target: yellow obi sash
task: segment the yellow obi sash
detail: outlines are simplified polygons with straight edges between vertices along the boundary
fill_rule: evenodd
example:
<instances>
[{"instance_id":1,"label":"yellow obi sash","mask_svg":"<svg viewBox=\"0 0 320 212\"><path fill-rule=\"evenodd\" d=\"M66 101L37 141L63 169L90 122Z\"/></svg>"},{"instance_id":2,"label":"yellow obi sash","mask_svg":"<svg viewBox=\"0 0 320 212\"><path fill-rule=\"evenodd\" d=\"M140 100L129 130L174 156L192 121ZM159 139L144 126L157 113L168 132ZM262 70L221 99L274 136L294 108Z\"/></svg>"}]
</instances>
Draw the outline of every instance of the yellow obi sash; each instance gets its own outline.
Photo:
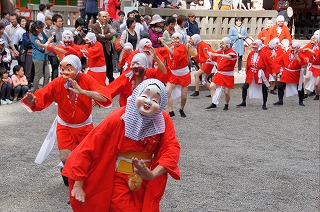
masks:
<instances>
[{"instance_id":1,"label":"yellow obi sash","mask_svg":"<svg viewBox=\"0 0 320 212\"><path fill-rule=\"evenodd\" d=\"M133 173L134 169L134 167L132 163L132 159L133 157L143 161L150 170L151 166L152 156L153 154L149 152L129 152L123 153L119 152L117 156L116 167L116 171L122 173L126 174L130 174Z\"/></svg>"}]
</instances>

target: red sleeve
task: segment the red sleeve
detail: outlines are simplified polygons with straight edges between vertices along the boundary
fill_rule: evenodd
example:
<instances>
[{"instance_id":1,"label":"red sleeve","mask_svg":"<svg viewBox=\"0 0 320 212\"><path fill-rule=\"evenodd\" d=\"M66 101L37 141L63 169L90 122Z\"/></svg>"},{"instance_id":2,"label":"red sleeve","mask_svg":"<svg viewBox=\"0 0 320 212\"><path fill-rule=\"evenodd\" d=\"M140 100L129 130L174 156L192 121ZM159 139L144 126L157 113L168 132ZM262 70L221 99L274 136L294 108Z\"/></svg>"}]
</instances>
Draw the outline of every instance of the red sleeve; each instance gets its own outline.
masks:
<instances>
[{"instance_id":1,"label":"red sleeve","mask_svg":"<svg viewBox=\"0 0 320 212\"><path fill-rule=\"evenodd\" d=\"M107 107L111 105L112 103L112 99L110 89L105 86L100 85L98 81L97 81L92 77L89 75L85 74L81 74L81 76L85 77L86 82L86 86L87 85L91 86L89 87L90 91L95 91L99 93L99 94L103 96L108 100L104 102L98 101L94 101L100 106Z\"/></svg>"},{"instance_id":2,"label":"red sleeve","mask_svg":"<svg viewBox=\"0 0 320 212\"><path fill-rule=\"evenodd\" d=\"M108 85L106 86L110 91L111 97L112 99L116 96L123 92L126 87L125 85L127 84L128 79L124 73L121 74L121 75Z\"/></svg>"},{"instance_id":3,"label":"red sleeve","mask_svg":"<svg viewBox=\"0 0 320 212\"><path fill-rule=\"evenodd\" d=\"M165 124L166 126L165 131L161 136L159 144L159 149L156 156L155 157L155 161L159 164L168 169L168 172L174 179L179 180L180 178L180 171L178 165L178 163L180 155L180 145L176 137L176 133L174 127L173 121L172 120L167 113L163 111L163 115L165 119Z\"/></svg>"},{"instance_id":4,"label":"red sleeve","mask_svg":"<svg viewBox=\"0 0 320 212\"><path fill-rule=\"evenodd\" d=\"M120 68L126 64L124 63L126 63L129 56L129 55L125 50L121 60L118 64L119 69Z\"/></svg>"},{"instance_id":5,"label":"red sleeve","mask_svg":"<svg viewBox=\"0 0 320 212\"><path fill-rule=\"evenodd\" d=\"M32 111L40 111L46 108L51 105L54 100L55 102L55 94L58 93L59 93L58 86L59 86L60 78L57 78L55 79L49 83L44 87L38 90L33 94L36 98L35 102L35 106L32 106L27 103L24 98L21 100L23 105L24 105L30 109Z\"/></svg>"}]
</instances>

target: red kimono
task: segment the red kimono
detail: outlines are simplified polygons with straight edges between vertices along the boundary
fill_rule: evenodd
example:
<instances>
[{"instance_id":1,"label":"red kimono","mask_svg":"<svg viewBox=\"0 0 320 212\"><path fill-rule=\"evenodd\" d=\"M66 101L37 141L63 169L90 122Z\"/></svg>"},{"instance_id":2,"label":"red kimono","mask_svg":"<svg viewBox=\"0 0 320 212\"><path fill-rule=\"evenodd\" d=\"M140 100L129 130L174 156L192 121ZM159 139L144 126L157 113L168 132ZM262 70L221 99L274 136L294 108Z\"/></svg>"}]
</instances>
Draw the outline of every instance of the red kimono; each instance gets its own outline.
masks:
<instances>
[{"instance_id":1,"label":"red kimono","mask_svg":"<svg viewBox=\"0 0 320 212\"><path fill-rule=\"evenodd\" d=\"M262 41L264 45L265 45L269 44L265 42L266 38L268 34L268 32L270 28L266 28L262 30L258 35L258 39Z\"/></svg>"},{"instance_id":2,"label":"red kimono","mask_svg":"<svg viewBox=\"0 0 320 212\"><path fill-rule=\"evenodd\" d=\"M65 56L70 55L75 55L81 59L82 55L82 53L80 51L80 47L77 45L73 43L72 44L71 46L67 46L63 45L62 44L57 46L59 48L66 50L67 52L66 54L62 54L62 53L56 50L55 50L49 46L47 47L47 51L48 50L56 54L59 60L62 60Z\"/></svg>"},{"instance_id":3,"label":"red kimono","mask_svg":"<svg viewBox=\"0 0 320 212\"><path fill-rule=\"evenodd\" d=\"M218 51L217 54L225 54L229 55L233 58L229 60L221 57L212 57L211 59L217 63L217 68L218 72L214 75L212 82L219 86L223 86L229 88L234 88L234 76L233 74L235 65L237 61L237 54L231 47L224 52L223 50ZM222 73L226 72L226 74Z\"/></svg>"},{"instance_id":4,"label":"red kimono","mask_svg":"<svg viewBox=\"0 0 320 212\"><path fill-rule=\"evenodd\" d=\"M271 58L271 57L273 50L271 49L267 46L266 46L261 50L265 52L266 67L267 73L272 75L274 73L278 74L280 73L280 69L275 69L274 67L274 63L275 59L283 55L284 53L281 47L279 46L276 51L276 56L275 58Z\"/></svg>"},{"instance_id":5,"label":"red kimono","mask_svg":"<svg viewBox=\"0 0 320 212\"><path fill-rule=\"evenodd\" d=\"M300 53L298 55L301 60L301 62L299 62L294 58L295 59L290 59L290 50L275 60L274 64L275 69L279 74L281 66L283 69L283 71L280 80L280 82L296 84L299 84L300 80L300 71L303 65L304 65L307 63Z\"/></svg>"},{"instance_id":6,"label":"red kimono","mask_svg":"<svg viewBox=\"0 0 320 212\"><path fill-rule=\"evenodd\" d=\"M270 40L272 40L272 39L277 37L279 38L280 42L284 39L288 39L291 44L292 40L292 39L289 28L283 24L281 33L278 37L277 32L277 29L278 25L275 25L268 30L268 34L266 38L264 43L267 44L269 44Z\"/></svg>"},{"instance_id":7,"label":"red kimono","mask_svg":"<svg viewBox=\"0 0 320 212\"><path fill-rule=\"evenodd\" d=\"M173 122L166 112L162 112L165 122L165 132L154 136L148 137L138 141L125 137L125 129L124 122L120 117L125 113L125 106L116 110L112 113L93 130L89 134L77 148L72 153L69 157L65 166L62 174L69 178L70 191L71 193L75 181L84 181L83 188L86 194L86 199L83 205L70 195L70 203L74 211L93 212L109 211L113 209L112 205L121 205L122 211L142 211L146 212L155 211L160 211L159 204L164 193L168 175L169 174L176 180L180 180L180 172L178 167L178 163L180 152L180 146L176 138ZM168 169L167 173L148 181L144 180L141 188L136 192L131 191L127 185L127 175L115 171L116 166L117 154L128 152L148 152L153 153L152 170L159 164ZM125 196L126 201L119 201L123 196ZM130 207L133 203L137 208Z\"/></svg>"},{"instance_id":8,"label":"red kimono","mask_svg":"<svg viewBox=\"0 0 320 212\"><path fill-rule=\"evenodd\" d=\"M118 78L108 85L107 86L110 91L112 99L120 93L119 102L120 107L125 106L127 103L127 99L132 93L136 86L136 79L135 81L136 76L134 74L130 80L130 78L126 76L126 73L122 73ZM160 80L166 76L158 69L151 68L153 69L146 69L143 79L143 80L151 78L155 78Z\"/></svg>"},{"instance_id":9,"label":"red kimono","mask_svg":"<svg viewBox=\"0 0 320 212\"><path fill-rule=\"evenodd\" d=\"M92 47L87 46L89 45L84 45L84 47L88 52L87 56L88 58L88 69L89 69L87 74L91 76L96 79L99 83L99 84L104 86L105 85L106 77L106 63L104 55L103 48L102 44L100 42L96 42Z\"/></svg>"},{"instance_id":10,"label":"red kimono","mask_svg":"<svg viewBox=\"0 0 320 212\"><path fill-rule=\"evenodd\" d=\"M34 95L36 98L35 103L35 107L30 105L23 99L21 100L24 105L28 107L29 111L40 111L48 107L55 101L58 105L58 116L65 122L69 124L80 124L86 121L91 114L92 110L92 99L86 96L82 95L76 95L74 102L71 101L68 90L63 86L66 82L62 77L58 77L52 81L43 88L36 91ZM70 127L64 126L58 123L57 129L57 133L58 149L68 149L73 150L80 141L92 130L93 124L77 128L70 129ZM85 90L95 91L99 93L109 100L105 102L95 102L99 105L106 107L111 104L111 98L110 91L105 87L100 85L91 77L87 75L82 73L78 73L78 79L77 81L80 87ZM75 142L71 144L70 140ZM68 141L65 143L63 142Z\"/></svg>"},{"instance_id":11,"label":"red kimono","mask_svg":"<svg viewBox=\"0 0 320 212\"><path fill-rule=\"evenodd\" d=\"M211 64L206 61L209 59L209 55L207 55L204 51L204 49L208 49L208 51L213 53L214 52L211 47L210 45L203 41L199 41L201 42L197 45L197 55L193 57L196 62L202 64L201 68L200 69L206 73L208 76L211 73L214 66L214 64Z\"/></svg>"},{"instance_id":12,"label":"red kimono","mask_svg":"<svg viewBox=\"0 0 320 212\"><path fill-rule=\"evenodd\" d=\"M168 66L171 71L171 73L168 77L168 82L172 83L170 84L180 85L184 87L188 86L191 82L191 77L190 72L188 68L189 62L188 58L188 54L186 45L182 44L181 44L177 47L173 48L174 53L171 55L167 52L167 59ZM180 70L184 70L181 72L186 72L182 76ZM172 48L172 44L168 47Z\"/></svg>"},{"instance_id":13,"label":"red kimono","mask_svg":"<svg viewBox=\"0 0 320 212\"><path fill-rule=\"evenodd\" d=\"M268 73L266 70L266 65L265 60L266 62L265 56L265 52L262 50L259 51L257 58L254 58L254 55L255 51L251 51L248 56L247 58L246 69L246 77L245 82L249 84L251 84L253 79L255 80L255 84L264 84L264 82L263 81L259 83L258 81L259 81L258 73L260 69L262 69L266 78L268 79Z\"/></svg>"}]
</instances>

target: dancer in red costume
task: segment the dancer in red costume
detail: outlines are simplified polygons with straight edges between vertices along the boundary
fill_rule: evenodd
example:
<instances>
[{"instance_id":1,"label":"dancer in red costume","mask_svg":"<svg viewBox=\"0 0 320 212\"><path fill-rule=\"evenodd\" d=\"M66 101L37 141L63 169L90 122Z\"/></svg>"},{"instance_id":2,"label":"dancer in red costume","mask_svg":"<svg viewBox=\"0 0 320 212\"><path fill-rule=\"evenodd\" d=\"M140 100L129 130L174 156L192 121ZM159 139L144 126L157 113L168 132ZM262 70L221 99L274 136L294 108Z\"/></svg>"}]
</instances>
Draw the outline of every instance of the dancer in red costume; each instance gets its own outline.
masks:
<instances>
[{"instance_id":1,"label":"dancer in red costume","mask_svg":"<svg viewBox=\"0 0 320 212\"><path fill-rule=\"evenodd\" d=\"M212 53L207 51L207 53L210 57L211 60L217 62L217 71L213 78L210 86L212 97L212 102L210 106L205 109L210 110L217 107L221 95L224 90L225 100L226 103L223 110L228 110L228 106L230 99L230 89L234 88L234 67L237 61L237 54L231 47L231 41L227 36L220 41L220 49L216 53Z\"/></svg>"},{"instance_id":2,"label":"dancer in red costume","mask_svg":"<svg viewBox=\"0 0 320 212\"><path fill-rule=\"evenodd\" d=\"M49 146L54 144L55 140L57 140L60 157L62 163L65 163L71 152L93 128L92 117L91 113L92 109L92 99L95 100L98 105L106 107L111 105L111 96L109 90L103 86L99 85L97 81L90 76L87 75L80 72L81 68L81 63L79 58L74 55L67 55L60 63L60 76L52 81L43 88L38 90L34 94L27 92L26 97L22 99L21 103L29 112L36 111L40 111L48 107L55 101L58 105L58 114L46 139L41 149L45 147L45 145ZM42 155L40 150L35 163L41 163L45 160L49 153Z\"/></svg>"},{"instance_id":3,"label":"dancer in red costume","mask_svg":"<svg viewBox=\"0 0 320 212\"><path fill-rule=\"evenodd\" d=\"M105 85L106 77L106 63L104 55L103 47L101 43L97 41L96 37L94 33L88 32L85 38L86 45L84 45L84 49L80 51L85 54L87 56L88 60L88 72L87 74L91 76L97 80L101 85Z\"/></svg>"},{"instance_id":4,"label":"dancer in red costume","mask_svg":"<svg viewBox=\"0 0 320 212\"><path fill-rule=\"evenodd\" d=\"M120 211L141 212L160 211L159 204L164 193L168 175L169 174L176 180L180 180L180 172L178 166L180 151L180 146L176 137L173 123L170 117L164 110L167 103L167 97L164 85L159 81L155 79L147 79L138 85L134 90L130 98L126 107L119 108L112 113L93 130L73 152L70 156L62 173L69 178L70 190L70 204L75 212L81 212Z\"/></svg>"},{"instance_id":5,"label":"dancer in red costume","mask_svg":"<svg viewBox=\"0 0 320 212\"><path fill-rule=\"evenodd\" d=\"M283 69L283 70L278 87L278 95L279 101L273 104L276 105L283 105L284 90L286 90L286 97L293 96L293 95L298 94L299 98L299 106L305 106L303 102L304 95L303 86L303 81L304 79L302 66L306 64L308 59L300 52L300 43L294 42L292 45L290 50L275 60L274 66L276 70Z\"/></svg>"},{"instance_id":6,"label":"dancer in red costume","mask_svg":"<svg viewBox=\"0 0 320 212\"><path fill-rule=\"evenodd\" d=\"M197 55L196 55L192 58L200 65L201 65L200 69L194 74L195 80L195 91L193 94L189 95L193 97L199 96L200 79L199 77L204 74L206 75L205 79L206 85L209 91L210 89L210 84L208 81L207 76L210 75L215 65L215 62L211 61L210 62L209 56L205 51L206 48L209 52L215 53L214 52L209 44L208 44L202 40L201 39L200 35L196 34L192 36L191 35L190 41L189 41L191 45L195 47L197 51Z\"/></svg>"},{"instance_id":7,"label":"dancer in red costume","mask_svg":"<svg viewBox=\"0 0 320 212\"><path fill-rule=\"evenodd\" d=\"M130 66L131 71L126 73L121 74L117 79L107 86L110 90L112 98L120 94L119 103L120 107L127 105L127 99L132 93L132 92L143 80L151 78L155 78L161 81L161 79L165 77L167 71L164 65L155 53L154 49L151 46L151 56L155 59L158 64L158 69L152 68L147 68L148 64L147 58L144 53L136 53L131 62L131 68Z\"/></svg>"},{"instance_id":8,"label":"dancer in red costume","mask_svg":"<svg viewBox=\"0 0 320 212\"><path fill-rule=\"evenodd\" d=\"M263 102L262 109L267 110L266 104L268 96L268 88L270 85L267 79L268 74L266 70L266 65L265 52L262 50L263 44L261 40L255 40L251 45L253 50L249 54L247 58L246 71L246 77L245 82L242 87L242 103L236 106L242 107L246 107L247 90L249 89L249 94L250 99L255 98L263 98Z\"/></svg>"},{"instance_id":9,"label":"dancer in red costume","mask_svg":"<svg viewBox=\"0 0 320 212\"><path fill-rule=\"evenodd\" d=\"M267 35L264 43L267 44L274 38L278 37L280 41L280 42L284 39L288 39L291 43L292 41L292 39L289 28L285 25L284 24L284 16L280 15L276 18L276 22L277 24L271 27L268 31L268 35Z\"/></svg>"},{"instance_id":10,"label":"dancer in red costume","mask_svg":"<svg viewBox=\"0 0 320 212\"><path fill-rule=\"evenodd\" d=\"M169 47L165 42L163 37L159 39L166 50L166 54L165 58L167 58L168 65L169 69L170 67L171 73L168 78L168 82L166 87L168 96L168 106L170 117L175 116L173 109L173 99L181 97L180 106L179 112L181 117L186 117L183 109L184 109L187 99L187 92L188 86L191 82L191 77L190 72L188 66L189 63L188 58L187 46L181 43L182 38L180 33L174 33L171 38L172 38L172 43Z\"/></svg>"}]
</instances>

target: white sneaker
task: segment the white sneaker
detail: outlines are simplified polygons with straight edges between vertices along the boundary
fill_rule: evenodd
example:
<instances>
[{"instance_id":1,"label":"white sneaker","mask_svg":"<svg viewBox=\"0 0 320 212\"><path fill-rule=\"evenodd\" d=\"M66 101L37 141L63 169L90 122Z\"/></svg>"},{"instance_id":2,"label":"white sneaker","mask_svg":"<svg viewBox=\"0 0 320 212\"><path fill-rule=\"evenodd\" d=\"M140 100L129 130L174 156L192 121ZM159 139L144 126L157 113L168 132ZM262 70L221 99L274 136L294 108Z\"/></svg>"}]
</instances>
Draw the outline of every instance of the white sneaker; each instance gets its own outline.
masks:
<instances>
[{"instance_id":1,"label":"white sneaker","mask_svg":"<svg viewBox=\"0 0 320 212\"><path fill-rule=\"evenodd\" d=\"M11 100L7 99L5 100L8 104L12 104L13 102Z\"/></svg>"},{"instance_id":2,"label":"white sneaker","mask_svg":"<svg viewBox=\"0 0 320 212\"><path fill-rule=\"evenodd\" d=\"M5 105L9 103L7 102L6 101L1 99L1 105Z\"/></svg>"}]
</instances>

